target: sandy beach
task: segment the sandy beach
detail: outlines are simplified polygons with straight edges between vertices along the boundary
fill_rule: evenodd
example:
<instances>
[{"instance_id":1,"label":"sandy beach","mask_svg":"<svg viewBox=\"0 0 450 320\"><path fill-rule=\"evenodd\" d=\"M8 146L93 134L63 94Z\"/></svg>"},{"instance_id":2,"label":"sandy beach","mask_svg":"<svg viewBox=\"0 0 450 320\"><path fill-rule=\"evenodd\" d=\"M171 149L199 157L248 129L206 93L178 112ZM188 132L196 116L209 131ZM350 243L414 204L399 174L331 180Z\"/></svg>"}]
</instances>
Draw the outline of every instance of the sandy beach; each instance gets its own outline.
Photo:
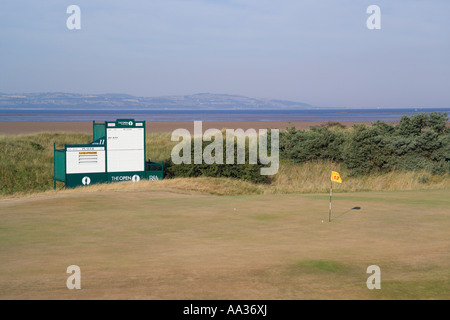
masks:
<instances>
[{"instance_id":1,"label":"sandy beach","mask_svg":"<svg viewBox=\"0 0 450 320\"><path fill-rule=\"evenodd\" d=\"M88 133L92 133L92 122L88 121L84 122L0 122L0 135L8 135L29 134L41 132L65 132ZM259 129L278 129L282 130L294 126L298 129L308 129L312 126L320 126L321 122L276 122L254 121L204 121L202 124L203 130L212 128L221 129L236 129L240 128L245 130L250 128ZM176 129L183 128L193 131L193 121L177 121L169 122L165 121L155 122L146 121L146 127L147 133L152 133L171 132ZM352 122L341 122L348 127L358 123Z\"/></svg>"}]
</instances>

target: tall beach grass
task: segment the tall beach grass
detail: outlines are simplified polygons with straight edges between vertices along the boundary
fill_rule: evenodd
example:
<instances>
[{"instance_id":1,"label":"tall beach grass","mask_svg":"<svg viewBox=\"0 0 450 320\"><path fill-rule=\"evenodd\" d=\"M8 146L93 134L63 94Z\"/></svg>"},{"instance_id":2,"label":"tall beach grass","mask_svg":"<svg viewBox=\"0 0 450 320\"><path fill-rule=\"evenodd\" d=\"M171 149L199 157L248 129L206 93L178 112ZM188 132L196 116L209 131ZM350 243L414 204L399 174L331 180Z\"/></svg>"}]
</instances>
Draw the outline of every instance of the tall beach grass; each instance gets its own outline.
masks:
<instances>
[{"instance_id":1,"label":"tall beach grass","mask_svg":"<svg viewBox=\"0 0 450 320\"><path fill-rule=\"evenodd\" d=\"M339 171L344 181L341 185L335 184L334 188L335 192L346 192L383 190L450 189L450 175L431 175L425 171L411 171L407 172L395 171L389 173L350 177L342 164L325 161L316 161L299 164L294 164L282 159L278 174L272 177L269 184L256 184L240 180L224 178L187 178L167 179L163 181L143 181L134 185L130 183L119 183L100 185L94 185L87 188L79 188L75 190L93 191L125 189L178 190L185 192L193 191L221 195L251 194L304 193L328 192L330 187L330 178L331 170ZM53 142L57 148L62 148L66 144L84 144L92 141L92 135L77 133L41 133L32 135L0 136L0 196L12 196L53 190ZM147 135L147 159L154 161L162 161L169 158L173 146L177 143L170 140L171 133L152 133ZM64 188L62 184L58 183L58 190Z\"/></svg>"}]
</instances>

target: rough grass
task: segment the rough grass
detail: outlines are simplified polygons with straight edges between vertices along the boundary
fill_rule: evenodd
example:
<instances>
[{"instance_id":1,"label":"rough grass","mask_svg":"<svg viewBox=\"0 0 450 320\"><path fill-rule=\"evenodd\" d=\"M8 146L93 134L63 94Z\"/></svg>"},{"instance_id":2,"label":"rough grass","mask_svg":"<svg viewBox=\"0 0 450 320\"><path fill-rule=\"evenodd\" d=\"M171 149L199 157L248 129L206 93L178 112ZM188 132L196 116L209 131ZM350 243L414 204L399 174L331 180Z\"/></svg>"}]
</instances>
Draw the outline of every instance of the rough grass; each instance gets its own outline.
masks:
<instances>
[{"instance_id":1,"label":"rough grass","mask_svg":"<svg viewBox=\"0 0 450 320\"><path fill-rule=\"evenodd\" d=\"M0 136L0 196L4 195L23 194L51 190L53 187L53 143L56 142L56 148L63 148L65 144L84 144L92 141L92 135L77 133L39 133L39 134L8 136ZM170 140L170 134L164 133L153 133L147 139L147 159L154 161L161 161L170 157L170 153L173 144Z\"/></svg>"},{"instance_id":2,"label":"rough grass","mask_svg":"<svg viewBox=\"0 0 450 320\"><path fill-rule=\"evenodd\" d=\"M147 183L142 182L139 187L145 186L154 190L160 188L169 188L187 191L203 192L220 195L255 194L312 193L330 191L330 170L340 171L344 184L334 184L334 192L348 192L378 190L410 190L433 189L450 189L450 175L430 175L427 171L393 172L385 174L377 174L360 177L348 177L345 169L342 165L328 162L313 162L295 165L285 161L281 161L279 172L273 177L268 185L248 183L244 181L222 178L178 179ZM86 134L64 133L38 133L40 134L9 136L0 136L0 196L14 196L52 190L53 186L53 141L57 148L61 148L66 144L89 143L93 136ZM162 161L169 158L172 149L176 142L170 141L170 133L152 133L147 136L147 159L154 161ZM90 186L91 190L115 188L108 185L104 186ZM64 186L59 182L57 187L60 189Z\"/></svg>"},{"instance_id":3,"label":"rough grass","mask_svg":"<svg viewBox=\"0 0 450 320\"><path fill-rule=\"evenodd\" d=\"M343 182L342 184L333 183L333 191L340 192L374 191L391 190L411 190L434 189L446 189L450 188L450 175L432 175L425 170L415 171L393 171L388 173L351 177L347 176L347 171L342 164L322 161L317 161L295 165L284 162L280 167L279 174L275 176L271 184L275 193L318 192L325 192L330 190L330 176L332 170L340 172ZM426 177L426 183L425 181L421 178Z\"/></svg>"}]
</instances>

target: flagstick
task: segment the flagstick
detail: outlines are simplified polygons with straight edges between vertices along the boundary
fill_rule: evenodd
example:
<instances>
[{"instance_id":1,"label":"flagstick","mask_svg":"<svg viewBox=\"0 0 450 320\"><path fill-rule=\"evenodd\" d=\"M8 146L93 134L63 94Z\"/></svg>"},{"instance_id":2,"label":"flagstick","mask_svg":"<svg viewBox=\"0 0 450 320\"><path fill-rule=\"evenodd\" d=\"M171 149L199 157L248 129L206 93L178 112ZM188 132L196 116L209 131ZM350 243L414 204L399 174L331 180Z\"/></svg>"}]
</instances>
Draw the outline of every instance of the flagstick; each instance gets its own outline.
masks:
<instances>
[{"instance_id":1,"label":"flagstick","mask_svg":"<svg viewBox=\"0 0 450 320\"><path fill-rule=\"evenodd\" d=\"M332 194L332 182L331 180L330 187L330 197L329 212L329 222L331 222L331 210Z\"/></svg>"}]
</instances>

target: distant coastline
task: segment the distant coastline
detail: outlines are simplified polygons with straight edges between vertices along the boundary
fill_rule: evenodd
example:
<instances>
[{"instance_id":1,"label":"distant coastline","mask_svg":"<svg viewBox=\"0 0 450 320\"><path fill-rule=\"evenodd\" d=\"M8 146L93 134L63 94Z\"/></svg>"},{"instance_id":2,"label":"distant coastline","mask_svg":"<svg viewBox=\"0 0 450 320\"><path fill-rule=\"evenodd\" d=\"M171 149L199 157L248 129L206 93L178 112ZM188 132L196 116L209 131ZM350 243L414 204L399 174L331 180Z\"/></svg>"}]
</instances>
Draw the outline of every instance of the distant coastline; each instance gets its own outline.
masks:
<instances>
[{"instance_id":1,"label":"distant coastline","mask_svg":"<svg viewBox=\"0 0 450 320\"><path fill-rule=\"evenodd\" d=\"M45 121L50 122L61 122L114 120L118 118L132 118L149 121L252 121L271 122L276 121L287 122L374 122L378 120L388 122L398 122L403 115L409 116L425 112L445 112L450 113L450 108L423 108L383 109L316 109L282 110L278 109L250 110L156 110L126 109L90 109L77 110L57 109L24 109L0 108L0 122L18 122L22 121L35 122Z\"/></svg>"}]
</instances>

